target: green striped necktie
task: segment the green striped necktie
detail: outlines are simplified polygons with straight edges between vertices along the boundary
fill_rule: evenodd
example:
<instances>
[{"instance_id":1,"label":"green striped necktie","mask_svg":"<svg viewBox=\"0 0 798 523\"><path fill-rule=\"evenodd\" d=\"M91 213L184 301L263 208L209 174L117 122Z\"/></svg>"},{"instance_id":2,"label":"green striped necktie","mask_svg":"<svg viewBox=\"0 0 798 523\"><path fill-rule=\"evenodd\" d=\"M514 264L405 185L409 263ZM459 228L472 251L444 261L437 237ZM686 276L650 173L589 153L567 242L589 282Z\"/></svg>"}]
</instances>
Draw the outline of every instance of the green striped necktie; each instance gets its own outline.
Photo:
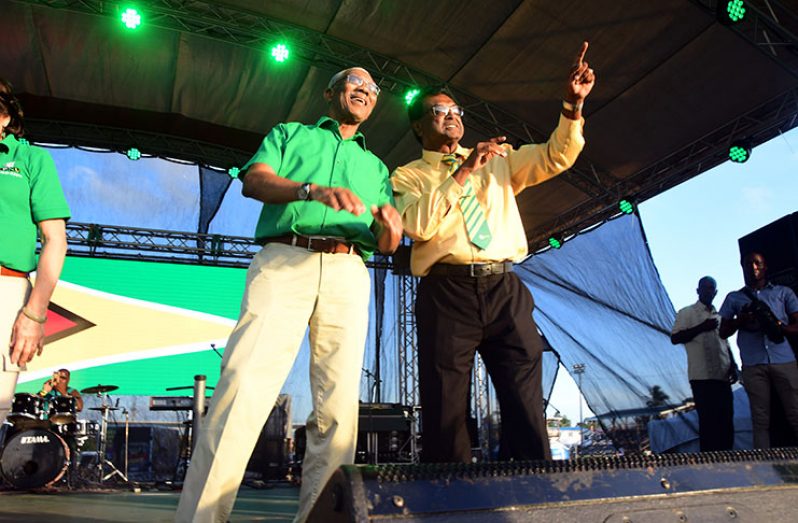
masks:
<instances>
[{"instance_id":1,"label":"green striped necktie","mask_svg":"<svg viewBox=\"0 0 798 523\"><path fill-rule=\"evenodd\" d=\"M485 215L476 197L474 189L469 176L465 181L463 195L461 196L459 205L464 218L467 232L470 242L480 249L485 249L491 242L492 236L486 220ZM450 176L458 169L462 162L462 157L454 154L445 154L440 161L448 166L448 172Z\"/></svg>"}]
</instances>

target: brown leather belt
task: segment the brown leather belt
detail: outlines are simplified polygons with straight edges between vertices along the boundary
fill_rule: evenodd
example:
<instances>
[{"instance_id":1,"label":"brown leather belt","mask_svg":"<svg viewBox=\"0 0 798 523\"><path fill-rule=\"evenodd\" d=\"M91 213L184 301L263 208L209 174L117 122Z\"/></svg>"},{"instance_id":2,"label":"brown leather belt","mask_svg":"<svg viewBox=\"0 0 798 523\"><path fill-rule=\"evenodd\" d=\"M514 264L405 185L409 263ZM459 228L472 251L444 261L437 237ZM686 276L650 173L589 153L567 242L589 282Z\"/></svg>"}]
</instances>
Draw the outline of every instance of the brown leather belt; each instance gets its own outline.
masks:
<instances>
[{"instance_id":1,"label":"brown leather belt","mask_svg":"<svg viewBox=\"0 0 798 523\"><path fill-rule=\"evenodd\" d=\"M8 276L13 277L28 278L28 273L26 272L19 271L2 266L0 266L0 276Z\"/></svg>"},{"instance_id":2,"label":"brown leather belt","mask_svg":"<svg viewBox=\"0 0 798 523\"><path fill-rule=\"evenodd\" d=\"M500 274L508 273L513 271L513 263L508 261L502 262L479 264L459 265L439 263L432 266L428 275L443 276L466 277L473 277L477 278Z\"/></svg>"},{"instance_id":3,"label":"brown leather belt","mask_svg":"<svg viewBox=\"0 0 798 523\"><path fill-rule=\"evenodd\" d=\"M342 241L334 238L320 237L310 237L295 235L284 235L284 236L264 238L260 241L264 244L271 243L281 243L302 248L313 252L334 254L339 253L354 254L360 256L361 254L358 247L349 242Z\"/></svg>"}]
</instances>

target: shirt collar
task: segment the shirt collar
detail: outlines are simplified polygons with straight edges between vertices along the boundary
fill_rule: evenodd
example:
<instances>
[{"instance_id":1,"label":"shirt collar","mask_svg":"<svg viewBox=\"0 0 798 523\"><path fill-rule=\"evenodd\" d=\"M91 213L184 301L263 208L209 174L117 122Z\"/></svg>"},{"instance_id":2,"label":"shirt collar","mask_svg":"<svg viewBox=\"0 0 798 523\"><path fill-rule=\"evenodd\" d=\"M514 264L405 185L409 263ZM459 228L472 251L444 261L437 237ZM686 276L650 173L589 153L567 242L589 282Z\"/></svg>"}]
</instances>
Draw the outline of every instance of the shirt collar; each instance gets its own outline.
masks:
<instances>
[{"instance_id":1,"label":"shirt collar","mask_svg":"<svg viewBox=\"0 0 798 523\"><path fill-rule=\"evenodd\" d=\"M709 310L709 311L714 313L716 310L714 305L710 305L709 308L699 300L695 303L695 307L701 308L703 310Z\"/></svg>"},{"instance_id":2,"label":"shirt collar","mask_svg":"<svg viewBox=\"0 0 798 523\"><path fill-rule=\"evenodd\" d=\"M0 154L14 154L19 144L16 138L13 134L8 134L0 143Z\"/></svg>"},{"instance_id":3,"label":"shirt collar","mask_svg":"<svg viewBox=\"0 0 798 523\"><path fill-rule=\"evenodd\" d=\"M746 284L744 288L746 288L750 289L754 293L761 290L774 288L774 284L770 281L767 281L765 285L760 289L755 289L747 285Z\"/></svg>"},{"instance_id":4,"label":"shirt collar","mask_svg":"<svg viewBox=\"0 0 798 523\"><path fill-rule=\"evenodd\" d=\"M445 154L440 152L428 150L422 150L422 159L431 166L436 169L440 169L441 160ZM454 154L461 156L464 159L470 155L471 149L464 148L458 144ZM444 169L448 169L448 165L444 165Z\"/></svg>"},{"instance_id":5,"label":"shirt collar","mask_svg":"<svg viewBox=\"0 0 798 523\"><path fill-rule=\"evenodd\" d=\"M328 116L323 116L317 121L316 126L320 128L333 131L338 137L341 137L339 129L340 125L338 121ZM359 131L357 131L352 138L354 140L360 145L363 150L366 150L365 136Z\"/></svg>"}]
</instances>

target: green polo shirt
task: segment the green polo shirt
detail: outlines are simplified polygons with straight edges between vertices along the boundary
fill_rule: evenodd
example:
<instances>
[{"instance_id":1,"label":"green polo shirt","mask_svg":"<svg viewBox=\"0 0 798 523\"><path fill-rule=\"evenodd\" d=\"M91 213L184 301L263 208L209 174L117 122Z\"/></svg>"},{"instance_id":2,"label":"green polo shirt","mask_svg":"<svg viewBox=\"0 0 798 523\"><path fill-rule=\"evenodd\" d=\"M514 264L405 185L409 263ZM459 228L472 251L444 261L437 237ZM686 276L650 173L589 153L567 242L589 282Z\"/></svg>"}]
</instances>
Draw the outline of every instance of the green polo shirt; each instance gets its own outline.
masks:
<instances>
[{"instance_id":1,"label":"green polo shirt","mask_svg":"<svg viewBox=\"0 0 798 523\"><path fill-rule=\"evenodd\" d=\"M60 218L69 219L70 213L53 161L49 153L44 149L19 142L13 135L8 135L0 143L0 229L2 236L0 243L0 265L20 271L30 272L36 268L36 256L37 224L41 221Z\"/></svg>"},{"instance_id":2,"label":"green polo shirt","mask_svg":"<svg viewBox=\"0 0 798 523\"><path fill-rule=\"evenodd\" d=\"M313 126L293 122L278 124L264 139L259 149L243 168L242 173L254 163L268 164L280 176L296 182L348 188L360 198L367 210L359 217L345 211L336 211L319 202L311 201L297 201L284 204L264 204L256 227L255 238L259 242L266 238L289 234L326 236L343 238L358 246L365 261L372 256L378 245L370 228L374 220L369 206L393 203L392 191L387 168L380 159L366 149L365 137L359 132L346 141L340 135L338 122L328 117L323 117Z\"/></svg>"}]
</instances>

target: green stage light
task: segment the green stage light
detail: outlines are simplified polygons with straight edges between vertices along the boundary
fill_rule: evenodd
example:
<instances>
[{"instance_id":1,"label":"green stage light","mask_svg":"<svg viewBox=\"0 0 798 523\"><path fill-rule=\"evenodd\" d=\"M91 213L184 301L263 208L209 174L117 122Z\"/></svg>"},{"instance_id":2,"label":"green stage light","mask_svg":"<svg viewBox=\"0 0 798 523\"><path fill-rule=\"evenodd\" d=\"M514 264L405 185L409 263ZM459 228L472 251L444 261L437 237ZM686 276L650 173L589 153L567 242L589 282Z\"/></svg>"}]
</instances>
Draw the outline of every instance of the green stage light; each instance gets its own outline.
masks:
<instances>
[{"instance_id":1,"label":"green stage light","mask_svg":"<svg viewBox=\"0 0 798 523\"><path fill-rule=\"evenodd\" d=\"M551 248L556 249L560 249L562 245L562 240L554 236L553 236L548 239L548 243Z\"/></svg>"},{"instance_id":2,"label":"green stage light","mask_svg":"<svg viewBox=\"0 0 798 523\"><path fill-rule=\"evenodd\" d=\"M135 147L128 149L126 152L127 157L131 160L135 161L140 159L142 155L141 156L141 152L136 148Z\"/></svg>"},{"instance_id":3,"label":"green stage light","mask_svg":"<svg viewBox=\"0 0 798 523\"><path fill-rule=\"evenodd\" d=\"M731 144L729 148L728 156L730 161L737 163L744 163L750 158L751 154L751 148L746 142L742 141L738 141Z\"/></svg>"},{"instance_id":4,"label":"green stage light","mask_svg":"<svg viewBox=\"0 0 798 523\"><path fill-rule=\"evenodd\" d=\"M136 9L131 8L127 8L122 14L121 19L126 28L131 29L136 29L140 26L141 22L141 17Z\"/></svg>"},{"instance_id":5,"label":"green stage light","mask_svg":"<svg viewBox=\"0 0 798 523\"><path fill-rule=\"evenodd\" d=\"M724 25L730 25L737 24L743 21L747 11L744 0L719 0L716 4L716 17L719 22Z\"/></svg>"},{"instance_id":6,"label":"green stage light","mask_svg":"<svg viewBox=\"0 0 798 523\"><path fill-rule=\"evenodd\" d=\"M234 178L235 178L239 175L240 171L241 170L237 167L232 167L228 169L228 175Z\"/></svg>"},{"instance_id":7,"label":"green stage light","mask_svg":"<svg viewBox=\"0 0 798 523\"><path fill-rule=\"evenodd\" d=\"M281 43L272 47L271 51L271 55L274 59L276 61L281 63L286 61L290 54L290 52L287 46Z\"/></svg>"},{"instance_id":8,"label":"green stage light","mask_svg":"<svg viewBox=\"0 0 798 523\"><path fill-rule=\"evenodd\" d=\"M404 98L406 106L407 105L411 105L415 99L420 93L420 89L414 88L407 91Z\"/></svg>"},{"instance_id":9,"label":"green stage light","mask_svg":"<svg viewBox=\"0 0 798 523\"><path fill-rule=\"evenodd\" d=\"M741 21L745 16L746 11L743 0L731 0L726 3L726 13L729 20L733 23L737 23Z\"/></svg>"},{"instance_id":10,"label":"green stage light","mask_svg":"<svg viewBox=\"0 0 798 523\"><path fill-rule=\"evenodd\" d=\"M626 198L619 200L618 207L621 213L628 214L632 214L634 211L634 204L631 199Z\"/></svg>"}]
</instances>

